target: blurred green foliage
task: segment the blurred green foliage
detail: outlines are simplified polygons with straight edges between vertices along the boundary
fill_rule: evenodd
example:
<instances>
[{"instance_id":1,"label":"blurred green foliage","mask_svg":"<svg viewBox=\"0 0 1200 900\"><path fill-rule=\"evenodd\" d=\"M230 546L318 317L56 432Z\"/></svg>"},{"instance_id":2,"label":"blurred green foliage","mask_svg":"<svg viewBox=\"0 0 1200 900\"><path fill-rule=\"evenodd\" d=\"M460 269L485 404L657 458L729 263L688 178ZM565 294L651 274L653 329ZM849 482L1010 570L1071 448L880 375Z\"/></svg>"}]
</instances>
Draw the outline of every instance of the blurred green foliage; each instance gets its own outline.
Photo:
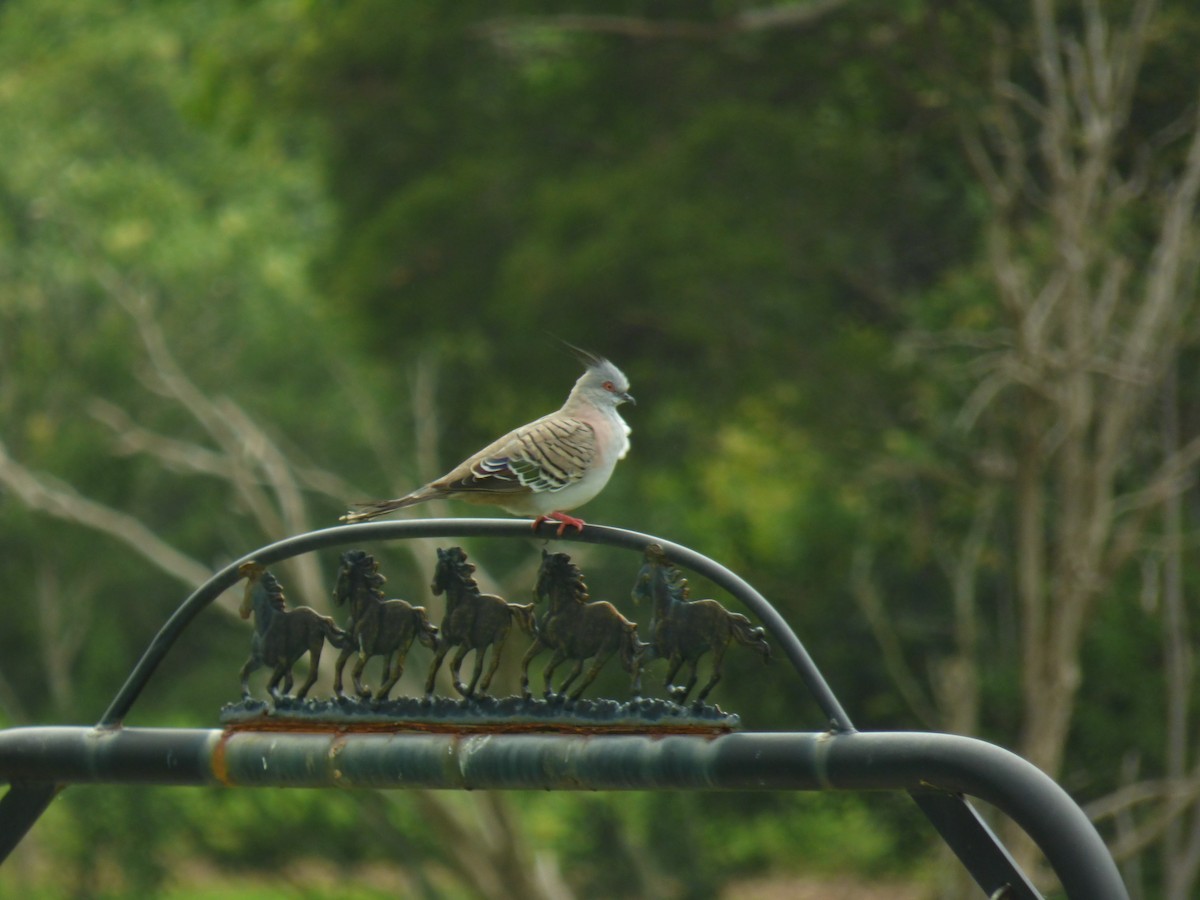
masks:
<instances>
[{"instance_id":1,"label":"blurred green foliage","mask_svg":"<svg viewBox=\"0 0 1200 900\"><path fill-rule=\"evenodd\" d=\"M909 667L924 676L946 661L952 636L945 549L971 528L980 490L967 460L978 437L959 423L979 348L930 343L928 336L990 332L999 319L982 233L991 210L962 150L962 129L987 104L992 49L1010 50L1017 83L1030 80L1026 4L849 3L802 27L646 39L560 22L550 3L244 2L7 0L0 19L0 451L49 483L128 515L206 571L287 534L285 523L331 524L347 502L408 489L504 430L557 406L576 374L558 336L613 358L633 380L633 453L584 516L688 543L745 575L792 621L860 728L935 727L896 686L855 598L857 568L867 559ZM294 896L473 896L459 859L411 798L329 793L75 789L65 792L6 869L0 897L153 895ZM524 842L556 863L577 896L712 896L731 879L766 870L926 875L932 836L905 798L681 794L563 795L509 797ZM0 725L94 721L156 629L187 592L186 579L120 539L0 489ZM1163 760L1159 623L1131 571L1097 613L1084 650L1089 682L1070 742L1067 785L1093 798L1118 785L1122 757L1158 772ZM1021 718L1007 500L1001 497L975 585L982 625L980 735L1013 746ZM246 628L215 609L192 628L136 709L138 724L211 725L246 651ZM1169 3L1156 33L1124 153L1130 159L1157 140L1172 155L1173 118L1194 102L1196 11ZM782 662L768 668L734 651L716 698L753 728L823 728L818 711ZM716 23L755 7L745 3L633 3L607 9L632 21ZM635 565L625 554L580 550L593 595L645 619L627 600ZM530 589L530 547L473 546L471 551L514 600ZM384 564L397 595L428 604L421 560L396 551ZM1197 430L1194 327L1189 323L1180 381L1186 430ZM285 490L270 480L270 443L295 471L302 507L287 519ZM242 413L261 430L252 448L220 443ZM238 451L254 462L252 490L227 477ZM163 384L174 365L211 407ZM1149 210L1122 238L1137 244L1151 227ZM1031 261L1040 253L1036 222L1024 233ZM597 688L618 695L623 679L608 671Z\"/></svg>"}]
</instances>

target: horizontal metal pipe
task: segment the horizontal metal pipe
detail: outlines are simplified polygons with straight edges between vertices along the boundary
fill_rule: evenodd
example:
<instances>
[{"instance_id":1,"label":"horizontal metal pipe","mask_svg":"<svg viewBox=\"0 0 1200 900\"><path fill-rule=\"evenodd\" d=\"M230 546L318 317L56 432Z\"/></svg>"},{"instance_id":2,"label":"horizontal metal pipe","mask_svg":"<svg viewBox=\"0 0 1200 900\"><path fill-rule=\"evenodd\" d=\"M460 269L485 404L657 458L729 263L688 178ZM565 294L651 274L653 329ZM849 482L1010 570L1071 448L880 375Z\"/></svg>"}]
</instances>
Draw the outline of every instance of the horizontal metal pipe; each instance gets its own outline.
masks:
<instances>
[{"instance_id":1,"label":"horizontal metal pipe","mask_svg":"<svg viewBox=\"0 0 1200 900\"><path fill-rule=\"evenodd\" d=\"M0 778L14 783L43 781L291 787L587 790L690 789L725 790L901 790L967 794L990 802L1020 825L1041 848L1071 897L1125 899L1123 883L1101 839L1082 811L1053 780L1016 755L985 742L951 735L918 733L738 733L714 737L698 736L289 732L192 729L101 729L81 727L36 727L0 731Z\"/></svg>"},{"instance_id":2,"label":"horizontal metal pipe","mask_svg":"<svg viewBox=\"0 0 1200 900\"><path fill-rule=\"evenodd\" d=\"M214 783L211 762L222 735L219 729L168 729L138 728L107 729L75 726L35 726L0 730L0 780L16 784L46 782L64 785L76 783L187 785Z\"/></svg>"}]
</instances>

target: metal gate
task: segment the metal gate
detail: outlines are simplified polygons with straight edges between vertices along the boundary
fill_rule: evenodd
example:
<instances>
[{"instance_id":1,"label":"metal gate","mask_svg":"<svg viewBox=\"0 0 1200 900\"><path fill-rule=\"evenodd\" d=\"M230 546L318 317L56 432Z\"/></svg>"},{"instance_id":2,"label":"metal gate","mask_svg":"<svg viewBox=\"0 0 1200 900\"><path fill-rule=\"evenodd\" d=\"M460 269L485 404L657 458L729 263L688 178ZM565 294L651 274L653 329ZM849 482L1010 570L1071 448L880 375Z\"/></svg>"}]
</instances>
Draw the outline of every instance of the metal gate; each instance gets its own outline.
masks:
<instances>
[{"instance_id":1,"label":"metal gate","mask_svg":"<svg viewBox=\"0 0 1200 900\"><path fill-rule=\"evenodd\" d=\"M1127 900L1128 894L1112 858L1093 824L1058 784L1022 758L984 741L942 733L858 732L799 639L771 604L739 576L696 551L656 537L597 524L558 539L608 545L641 552L652 542L662 546L670 560L718 584L755 614L800 676L828 721L828 731L816 733L739 732L715 736L606 733L568 734L473 732L427 733L331 730L325 733L226 729L128 728L122 724L136 699L179 635L197 615L239 580L239 565L252 560L267 566L315 550L345 545L416 538L530 538L530 521L487 519L438 519L377 522L324 529L266 546L222 569L187 598L158 633L96 726L25 727L0 731L0 779L10 787L0 802L0 862L8 856L60 790L73 783L287 787L593 790L834 790L907 792L990 899L1025 900L1041 896L966 798L981 798L1012 819L1039 847L1072 900ZM538 537L553 538L553 526L544 526Z\"/></svg>"}]
</instances>

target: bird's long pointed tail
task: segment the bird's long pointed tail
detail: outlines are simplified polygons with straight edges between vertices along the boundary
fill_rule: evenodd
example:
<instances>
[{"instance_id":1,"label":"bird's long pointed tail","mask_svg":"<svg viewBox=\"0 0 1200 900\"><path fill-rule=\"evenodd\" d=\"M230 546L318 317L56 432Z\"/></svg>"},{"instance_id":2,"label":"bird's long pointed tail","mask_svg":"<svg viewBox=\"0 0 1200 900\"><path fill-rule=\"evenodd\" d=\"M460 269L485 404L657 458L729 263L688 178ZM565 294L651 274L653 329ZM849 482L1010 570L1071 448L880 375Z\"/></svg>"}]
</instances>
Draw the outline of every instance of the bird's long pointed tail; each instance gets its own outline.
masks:
<instances>
[{"instance_id":1,"label":"bird's long pointed tail","mask_svg":"<svg viewBox=\"0 0 1200 900\"><path fill-rule=\"evenodd\" d=\"M356 509L349 511L344 515L340 517L339 521L349 524L368 521L396 510L424 501L427 497L416 494L411 494L402 498L358 504Z\"/></svg>"}]
</instances>

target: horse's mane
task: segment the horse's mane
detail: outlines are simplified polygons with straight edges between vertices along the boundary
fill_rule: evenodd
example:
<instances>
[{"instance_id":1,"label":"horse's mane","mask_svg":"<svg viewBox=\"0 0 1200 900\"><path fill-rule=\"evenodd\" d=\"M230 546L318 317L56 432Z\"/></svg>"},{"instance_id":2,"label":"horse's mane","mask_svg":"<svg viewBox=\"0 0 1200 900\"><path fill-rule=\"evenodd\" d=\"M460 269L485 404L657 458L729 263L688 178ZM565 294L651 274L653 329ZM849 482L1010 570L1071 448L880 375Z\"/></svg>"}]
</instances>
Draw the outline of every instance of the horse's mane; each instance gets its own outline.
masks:
<instances>
[{"instance_id":1,"label":"horse's mane","mask_svg":"<svg viewBox=\"0 0 1200 900\"><path fill-rule=\"evenodd\" d=\"M453 575L468 590L478 591L478 585L472 574L472 566L467 560L465 554L458 548L452 548L439 558L438 568L446 567L449 573Z\"/></svg>"},{"instance_id":2,"label":"horse's mane","mask_svg":"<svg viewBox=\"0 0 1200 900\"><path fill-rule=\"evenodd\" d=\"M687 579L680 570L673 565L667 563L662 569L668 590L677 594L680 600L685 600L689 599L690 589Z\"/></svg>"},{"instance_id":3,"label":"horse's mane","mask_svg":"<svg viewBox=\"0 0 1200 900\"><path fill-rule=\"evenodd\" d=\"M550 558L554 561L550 569L556 580L573 590L576 599L585 600L588 595L588 590L583 578L583 573L570 559L566 554L556 553Z\"/></svg>"},{"instance_id":4,"label":"horse's mane","mask_svg":"<svg viewBox=\"0 0 1200 900\"><path fill-rule=\"evenodd\" d=\"M385 583L386 579L378 573L376 560L373 556L362 550L351 550L342 554L341 561L344 566L348 566L351 590L365 588L382 594L381 586Z\"/></svg>"},{"instance_id":5,"label":"horse's mane","mask_svg":"<svg viewBox=\"0 0 1200 900\"><path fill-rule=\"evenodd\" d=\"M362 579L374 569L376 564L374 557L361 550L352 550L342 554L341 561L343 565L348 566L352 575L358 578Z\"/></svg>"},{"instance_id":6,"label":"horse's mane","mask_svg":"<svg viewBox=\"0 0 1200 900\"><path fill-rule=\"evenodd\" d=\"M260 585L269 603L277 610L282 611L286 609L286 599L281 585L277 579L267 571L263 575L260 581Z\"/></svg>"}]
</instances>

